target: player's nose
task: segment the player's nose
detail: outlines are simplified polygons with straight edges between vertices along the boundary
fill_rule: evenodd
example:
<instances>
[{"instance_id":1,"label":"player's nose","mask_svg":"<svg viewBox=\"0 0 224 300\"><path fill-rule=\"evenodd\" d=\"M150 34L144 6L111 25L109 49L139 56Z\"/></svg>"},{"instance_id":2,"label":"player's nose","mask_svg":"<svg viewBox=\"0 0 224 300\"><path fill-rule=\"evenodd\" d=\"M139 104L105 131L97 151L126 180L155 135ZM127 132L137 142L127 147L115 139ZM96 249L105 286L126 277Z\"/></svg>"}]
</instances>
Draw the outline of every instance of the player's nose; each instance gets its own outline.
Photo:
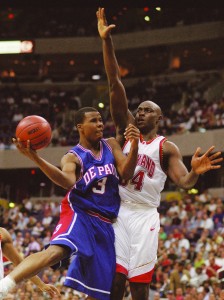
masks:
<instances>
[{"instance_id":1,"label":"player's nose","mask_svg":"<svg viewBox=\"0 0 224 300\"><path fill-rule=\"evenodd\" d=\"M98 127L103 127L104 126L103 121L98 121L97 124Z\"/></svg>"}]
</instances>

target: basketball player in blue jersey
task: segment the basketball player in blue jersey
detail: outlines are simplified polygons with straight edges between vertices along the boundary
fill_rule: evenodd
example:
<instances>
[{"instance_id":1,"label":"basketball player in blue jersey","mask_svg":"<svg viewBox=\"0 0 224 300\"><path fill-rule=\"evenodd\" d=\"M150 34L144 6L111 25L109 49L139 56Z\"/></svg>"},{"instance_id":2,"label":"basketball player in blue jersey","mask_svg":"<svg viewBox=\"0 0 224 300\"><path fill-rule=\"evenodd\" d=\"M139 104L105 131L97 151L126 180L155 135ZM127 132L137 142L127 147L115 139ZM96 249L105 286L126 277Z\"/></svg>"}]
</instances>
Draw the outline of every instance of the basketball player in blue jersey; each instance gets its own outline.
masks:
<instances>
[{"instance_id":1,"label":"basketball player in blue jersey","mask_svg":"<svg viewBox=\"0 0 224 300\"><path fill-rule=\"evenodd\" d=\"M47 249L29 256L8 275L0 281L0 295L4 296L10 289L23 280L40 272L43 268L59 264L68 257L72 257L65 281L65 285L88 295L90 299L109 300L112 283L115 272L115 261L114 232L112 223L117 216L120 204L118 185L119 178L128 179L132 177L137 160L139 130L133 125L128 126L125 133L125 138L131 142L131 149L128 156L124 155L117 141L113 138L103 139L103 122L100 114L96 109L87 107L81 109L76 113L75 124L79 132L80 137L79 144L71 149L61 160L61 170L40 157L37 153L30 148L30 141L27 142L27 147L23 147L19 140L13 140L19 151L35 162L38 167L56 184L68 190L67 194L61 204L60 219L53 233L50 245Z\"/></svg>"},{"instance_id":2,"label":"basketball player in blue jersey","mask_svg":"<svg viewBox=\"0 0 224 300\"><path fill-rule=\"evenodd\" d=\"M123 153L128 154L131 149L129 141L123 140L123 133L128 123L136 124L140 131L140 136L138 154L138 159L133 178L119 186L119 191L121 198L121 205L116 223L114 223L115 237L116 261L116 274L112 291L112 300L122 300L124 293L126 280L129 280L132 298L134 300L148 300L149 287L157 257L158 239L158 235L160 227L159 216L157 209L160 203L160 195L168 175L173 182L178 186L184 189L189 189L193 187L197 181L199 176L209 170L221 168L219 164L222 160L220 151L211 155L211 153L215 147L211 147L204 155L200 156L200 148L198 148L192 158L191 164L192 170L189 172L183 163L181 154L177 146L169 141L164 137L157 134L159 123L162 118L162 113L160 107L155 103L151 101L145 101L140 104L137 110L137 114L134 118L128 109L128 103L124 87L120 79L119 68L116 58L110 33L115 26L114 24L108 26L103 8L99 8L97 12L99 34L102 40L104 62L109 84L110 106L112 117L116 127L116 138L123 147Z\"/></svg>"}]
</instances>

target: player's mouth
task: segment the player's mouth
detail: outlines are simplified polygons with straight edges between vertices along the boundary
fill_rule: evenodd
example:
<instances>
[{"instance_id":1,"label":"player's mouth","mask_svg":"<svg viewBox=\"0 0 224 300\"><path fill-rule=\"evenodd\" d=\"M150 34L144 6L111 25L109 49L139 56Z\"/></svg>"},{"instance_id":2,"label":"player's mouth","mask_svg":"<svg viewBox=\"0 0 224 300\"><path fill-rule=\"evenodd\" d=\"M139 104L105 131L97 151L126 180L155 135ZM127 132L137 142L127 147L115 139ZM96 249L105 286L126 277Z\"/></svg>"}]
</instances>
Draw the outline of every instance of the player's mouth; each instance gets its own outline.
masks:
<instances>
[{"instance_id":1,"label":"player's mouth","mask_svg":"<svg viewBox=\"0 0 224 300\"><path fill-rule=\"evenodd\" d=\"M138 124L143 124L144 123L144 119L140 118L137 120L137 124L140 125Z\"/></svg>"}]
</instances>

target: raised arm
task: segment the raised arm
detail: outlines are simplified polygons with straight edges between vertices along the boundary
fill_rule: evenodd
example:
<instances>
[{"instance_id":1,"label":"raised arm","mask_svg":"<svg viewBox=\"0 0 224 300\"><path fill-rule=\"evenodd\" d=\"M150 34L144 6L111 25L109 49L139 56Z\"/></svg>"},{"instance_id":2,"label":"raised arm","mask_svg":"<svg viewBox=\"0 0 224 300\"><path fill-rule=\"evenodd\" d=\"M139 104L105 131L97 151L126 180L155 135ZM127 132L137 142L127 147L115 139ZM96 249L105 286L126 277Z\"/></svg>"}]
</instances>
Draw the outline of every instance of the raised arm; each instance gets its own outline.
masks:
<instances>
[{"instance_id":1,"label":"raised arm","mask_svg":"<svg viewBox=\"0 0 224 300\"><path fill-rule=\"evenodd\" d=\"M14 266L17 266L23 260L22 258L16 249L13 245L13 242L11 237L8 231L0 226L0 233L2 241L2 248L3 254L8 260L12 262ZM60 295L60 293L57 289L57 288L50 284L46 284L37 276L35 276L29 279L42 291L46 291L52 298L55 294Z\"/></svg>"},{"instance_id":2,"label":"raised arm","mask_svg":"<svg viewBox=\"0 0 224 300\"><path fill-rule=\"evenodd\" d=\"M219 163L224 159L220 156L222 152L217 152L213 154L211 153L215 147L213 146L208 149L203 155L199 156L201 149L198 147L192 158L191 163L191 170L189 173L183 162L181 154L177 146L169 141L164 144L164 158L167 163L167 167L168 175L173 182L178 186L184 189L188 189L193 187L196 183L200 174L202 174L210 170L218 169L222 166Z\"/></svg>"},{"instance_id":3,"label":"raised arm","mask_svg":"<svg viewBox=\"0 0 224 300\"><path fill-rule=\"evenodd\" d=\"M56 184L67 190L68 190L74 185L76 181L77 165L79 164L78 160L74 154L68 153L64 156L63 157L61 161L61 169L53 165L45 160L39 156L37 152L31 149L29 139L27 142L27 147L25 147L20 143L19 139L13 139L13 143L17 146L17 148L20 152L21 153L33 161L43 172L46 176Z\"/></svg>"},{"instance_id":4,"label":"raised arm","mask_svg":"<svg viewBox=\"0 0 224 300\"><path fill-rule=\"evenodd\" d=\"M98 22L98 28L99 34L102 40L103 54L104 63L109 85L110 107L112 118L115 124L116 130L116 138L122 146L124 142L124 133L125 129L130 123L134 124L134 118L128 109L128 103L126 95L125 89L121 81L119 68L117 60L115 54L113 43L111 36L111 30L115 27L114 23L108 26L105 15L104 8L99 8L96 14Z\"/></svg>"}]
</instances>

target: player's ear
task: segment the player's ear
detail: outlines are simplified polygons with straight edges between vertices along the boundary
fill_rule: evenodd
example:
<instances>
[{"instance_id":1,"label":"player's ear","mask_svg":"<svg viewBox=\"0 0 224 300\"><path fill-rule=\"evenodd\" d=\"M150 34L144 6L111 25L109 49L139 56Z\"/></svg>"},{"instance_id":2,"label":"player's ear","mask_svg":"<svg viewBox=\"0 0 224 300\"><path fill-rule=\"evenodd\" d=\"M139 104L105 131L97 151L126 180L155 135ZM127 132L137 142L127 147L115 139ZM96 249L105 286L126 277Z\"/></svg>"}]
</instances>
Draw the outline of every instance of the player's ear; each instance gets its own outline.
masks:
<instances>
[{"instance_id":1,"label":"player's ear","mask_svg":"<svg viewBox=\"0 0 224 300\"><path fill-rule=\"evenodd\" d=\"M163 115L160 115L158 119L158 121L164 120L163 119Z\"/></svg>"},{"instance_id":2,"label":"player's ear","mask_svg":"<svg viewBox=\"0 0 224 300\"><path fill-rule=\"evenodd\" d=\"M82 128L82 124L77 124L77 126L76 126L78 130Z\"/></svg>"},{"instance_id":3,"label":"player's ear","mask_svg":"<svg viewBox=\"0 0 224 300\"><path fill-rule=\"evenodd\" d=\"M156 122L157 124L160 123L160 122L163 118L163 116L161 115L159 115L157 121Z\"/></svg>"}]
</instances>

